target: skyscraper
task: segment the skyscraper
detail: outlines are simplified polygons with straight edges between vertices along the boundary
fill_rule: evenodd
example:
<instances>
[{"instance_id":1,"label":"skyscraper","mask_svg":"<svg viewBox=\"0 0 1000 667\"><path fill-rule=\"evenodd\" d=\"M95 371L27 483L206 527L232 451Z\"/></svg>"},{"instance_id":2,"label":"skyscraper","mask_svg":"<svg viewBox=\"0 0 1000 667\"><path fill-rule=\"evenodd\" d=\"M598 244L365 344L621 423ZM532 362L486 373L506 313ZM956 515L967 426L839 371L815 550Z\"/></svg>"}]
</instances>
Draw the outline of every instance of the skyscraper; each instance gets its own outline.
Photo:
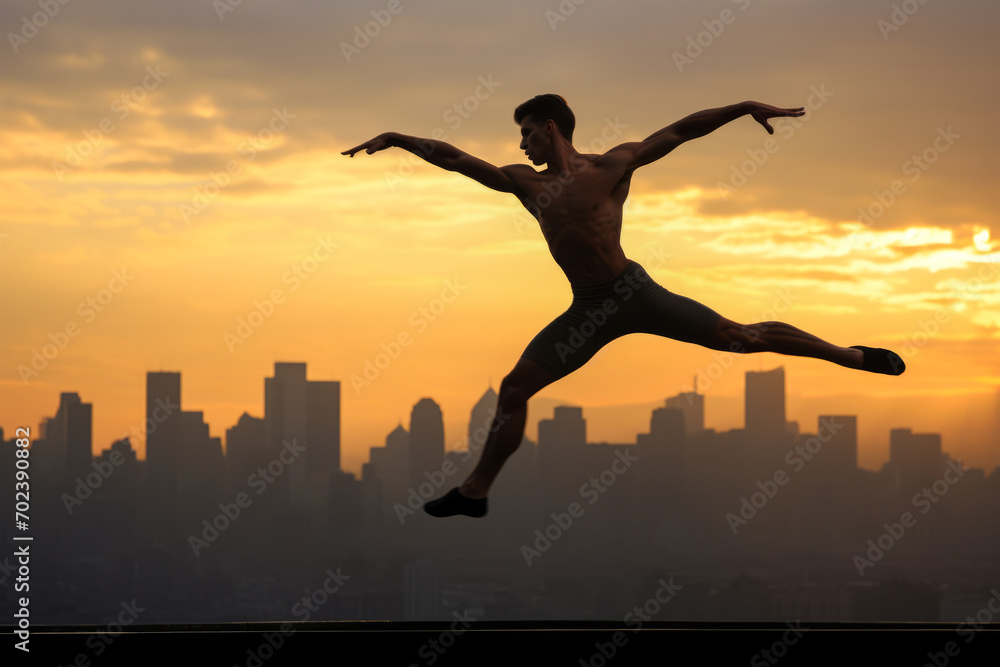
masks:
<instances>
[{"instance_id":1,"label":"skyscraper","mask_svg":"<svg viewBox=\"0 0 1000 667\"><path fill-rule=\"evenodd\" d=\"M162 534L171 534L177 525L178 484L181 407L181 376L179 372L148 372L146 380L146 416L145 427L147 476L150 493L148 497L156 500L150 504L150 526Z\"/></svg>"},{"instance_id":2,"label":"skyscraper","mask_svg":"<svg viewBox=\"0 0 1000 667\"><path fill-rule=\"evenodd\" d=\"M785 375L783 366L769 371L754 372L749 370L746 374L745 403L745 428L747 436L768 439L782 439L787 432L786 427L785 396Z\"/></svg>"},{"instance_id":3,"label":"skyscraper","mask_svg":"<svg viewBox=\"0 0 1000 667\"><path fill-rule=\"evenodd\" d=\"M468 430L468 438L467 445L469 450L480 451L486 442L498 408L498 395L490 386L472 409Z\"/></svg>"},{"instance_id":4,"label":"skyscraper","mask_svg":"<svg viewBox=\"0 0 1000 667\"><path fill-rule=\"evenodd\" d=\"M554 409L553 419L540 420L538 426L539 440L538 444L541 451L549 447L564 448L583 446L586 442L586 422L582 415L582 407L559 406Z\"/></svg>"},{"instance_id":5,"label":"skyscraper","mask_svg":"<svg viewBox=\"0 0 1000 667\"><path fill-rule=\"evenodd\" d=\"M146 458L150 474L156 478L176 475L176 440L181 401L181 376L179 372L148 372L146 384L146 420L145 425L146 447Z\"/></svg>"},{"instance_id":6,"label":"skyscraper","mask_svg":"<svg viewBox=\"0 0 1000 667\"><path fill-rule=\"evenodd\" d=\"M265 423L263 419L254 417L245 412L240 417L236 425L226 430L226 457L234 480L245 480L249 474L262 465L266 465L268 461L267 438Z\"/></svg>"},{"instance_id":7,"label":"skyscraper","mask_svg":"<svg viewBox=\"0 0 1000 667\"><path fill-rule=\"evenodd\" d=\"M341 471L341 402L339 381L307 381L307 436L308 450L305 454L305 461L309 467L322 471L325 476Z\"/></svg>"},{"instance_id":8,"label":"skyscraper","mask_svg":"<svg viewBox=\"0 0 1000 667\"><path fill-rule=\"evenodd\" d=\"M396 510L396 504L406 504L408 495L409 471L408 463L409 455L409 433L400 424L387 435L384 446L370 448L370 457L369 470L373 469L374 476L377 480L376 496L370 499L375 503L374 511L388 526L399 520Z\"/></svg>"},{"instance_id":9,"label":"skyscraper","mask_svg":"<svg viewBox=\"0 0 1000 667\"><path fill-rule=\"evenodd\" d=\"M425 474L440 470L444 460L444 440L443 417L439 406L430 398L425 397L416 403L412 409L409 436L409 483L414 488L418 488L421 483L427 481Z\"/></svg>"},{"instance_id":10,"label":"skyscraper","mask_svg":"<svg viewBox=\"0 0 1000 667\"><path fill-rule=\"evenodd\" d=\"M265 378L265 426L268 449L272 457L278 457L287 442L306 449L299 459L295 459L277 482L281 495L292 508L309 508L316 512L326 508L330 481L340 470L340 383L336 381L306 381L306 364L301 362L275 362L274 377Z\"/></svg>"},{"instance_id":11,"label":"skyscraper","mask_svg":"<svg viewBox=\"0 0 1000 667\"><path fill-rule=\"evenodd\" d=\"M944 465L941 443L941 435L936 433L913 433L908 427L890 430L890 465L897 490L905 492L918 489L923 485L930 484L942 474Z\"/></svg>"},{"instance_id":12,"label":"skyscraper","mask_svg":"<svg viewBox=\"0 0 1000 667\"><path fill-rule=\"evenodd\" d=\"M643 462L637 473L644 502L656 504L679 498L681 490L686 481L685 471L686 461L686 413L680 408L662 407L654 410L651 417L649 433L637 434L638 455Z\"/></svg>"},{"instance_id":13,"label":"skyscraper","mask_svg":"<svg viewBox=\"0 0 1000 667\"><path fill-rule=\"evenodd\" d=\"M307 448L303 458L312 470L330 474L340 470L340 431L341 413L339 381L310 381L306 379L306 364L299 362L275 362L274 378L265 378L265 420L269 445L275 453L279 452L284 441L293 439Z\"/></svg>"},{"instance_id":14,"label":"skyscraper","mask_svg":"<svg viewBox=\"0 0 1000 667\"><path fill-rule=\"evenodd\" d=\"M684 414L685 430L686 434L693 434L704 430L704 395L697 394L697 376L694 380L694 387L692 392L683 392L666 400L664 407L682 410Z\"/></svg>"},{"instance_id":15,"label":"skyscraper","mask_svg":"<svg viewBox=\"0 0 1000 667\"><path fill-rule=\"evenodd\" d=\"M177 494L176 511L180 530L191 530L208 513L216 507L223 484L222 474L223 466L221 439L210 435L210 428L201 411L180 411L177 424L178 436L176 445L177 467L176 484Z\"/></svg>"},{"instance_id":16,"label":"skyscraper","mask_svg":"<svg viewBox=\"0 0 1000 667\"><path fill-rule=\"evenodd\" d=\"M63 445L66 464L66 480L70 481L89 472L90 465L93 458L92 449L92 404L82 402L78 394L74 392L60 394L60 407L57 415L62 431L60 435Z\"/></svg>"},{"instance_id":17,"label":"skyscraper","mask_svg":"<svg viewBox=\"0 0 1000 667\"><path fill-rule=\"evenodd\" d=\"M567 493L573 486L579 486L574 468L582 463L586 441L586 424L581 407L559 406L554 409L553 418L540 420L538 426L537 465L540 486L554 496Z\"/></svg>"},{"instance_id":18,"label":"skyscraper","mask_svg":"<svg viewBox=\"0 0 1000 667\"><path fill-rule=\"evenodd\" d=\"M308 454L306 415L307 408L306 363L276 362L274 366L274 377L265 378L265 422L269 449L275 456L280 452L283 442L295 440L297 444L305 446Z\"/></svg>"},{"instance_id":19,"label":"skyscraper","mask_svg":"<svg viewBox=\"0 0 1000 667\"><path fill-rule=\"evenodd\" d=\"M55 417L44 418L33 446L33 456L38 470L48 482L58 487L62 487L72 483L78 477L84 477L89 472L92 456L92 404L83 403L76 392L62 392L60 396L60 402Z\"/></svg>"},{"instance_id":20,"label":"skyscraper","mask_svg":"<svg viewBox=\"0 0 1000 667\"><path fill-rule=\"evenodd\" d=\"M670 407L662 407L654 410L651 417L650 430L650 444L676 448L683 444L686 431L686 415L683 410Z\"/></svg>"}]
</instances>

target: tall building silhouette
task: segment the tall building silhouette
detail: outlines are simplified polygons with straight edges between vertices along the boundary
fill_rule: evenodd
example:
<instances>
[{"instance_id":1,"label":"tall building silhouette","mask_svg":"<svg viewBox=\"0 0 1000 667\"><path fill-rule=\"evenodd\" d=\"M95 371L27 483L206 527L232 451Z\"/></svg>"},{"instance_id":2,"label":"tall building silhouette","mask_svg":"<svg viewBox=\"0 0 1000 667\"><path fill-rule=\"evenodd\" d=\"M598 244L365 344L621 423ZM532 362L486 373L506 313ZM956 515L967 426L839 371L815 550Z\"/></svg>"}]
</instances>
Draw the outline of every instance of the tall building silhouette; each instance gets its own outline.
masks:
<instances>
[{"instance_id":1,"label":"tall building silhouette","mask_svg":"<svg viewBox=\"0 0 1000 667\"><path fill-rule=\"evenodd\" d=\"M478 451L485 445L489 432L493 424L498 404L498 394L490 387L480 398L472 409L468 429L468 449Z\"/></svg>"},{"instance_id":2,"label":"tall building silhouette","mask_svg":"<svg viewBox=\"0 0 1000 667\"><path fill-rule=\"evenodd\" d=\"M341 471L341 398L339 381L307 381L307 442L310 446L305 454L305 461L309 467L323 471L324 476Z\"/></svg>"},{"instance_id":3,"label":"tall building silhouette","mask_svg":"<svg viewBox=\"0 0 1000 667\"><path fill-rule=\"evenodd\" d=\"M137 456L128 437L116 441L108 448L104 449L96 459L100 463L109 463L120 468L103 483L102 488L124 500L129 506L134 508L137 504L136 494L139 489L138 462Z\"/></svg>"},{"instance_id":4,"label":"tall building silhouette","mask_svg":"<svg viewBox=\"0 0 1000 667\"><path fill-rule=\"evenodd\" d=\"M305 446L307 454L309 450L306 434L306 363L275 362L274 367L274 377L265 378L265 422L269 454L273 458L279 455L285 442ZM307 503L307 490L305 486L305 467L292 465L291 470L285 469L275 483L285 507L304 508Z\"/></svg>"},{"instance_id":5,"label":"tall building silhouette","mask_svg":"<svg viewBox=\"0 0 1000 667\"><path fill-rule=\"evenodd\" d=\"M455 479L459 482L463 481L474 468L490 436L490 432L498 416L498 395L490 386L483 394L472 408L467 429L466 447L462 451L448 452L448 456L456 466ZM508 462L506 468L512 469L520 467L526 461L523 452L520 456L512 457ZM533 459L528 467L533 469ZM514 472L510 476L516 476L520 473Z\"/></svg>"},{"instance_id":6,"label":"tall building silhouette","mask_svg":"<svg viewBox=\"0 0 1000 667\"><path fill-rule=\"evenodd\" d=\"M666 399L664 408L680 409L684 413L685 431L688 435L704 431L704 395L697 394L697 377L694 378L693 392L683 392L673 397Z\"/></svg>"},{"instance_id":7,"label":"tall building silhouette","mask_svg":"<svg viewBox=\"0 0 1000 667\"><path fill-rule=\"evenodd\" d=\"M931 483L943 474L944 460L941 444L941 435L936 433L914 433L908 428L899 428L890 430L890 456L889 465L896 489L905 493Z\"/></svg>"},{"instance_id":8,"label":"tall building silhouette","mask_svg":"<svg viewBox=\"0 0 1000 667\"><path fill-rule=\"evenodd\" d=\"M414 406L411 413L409 439L409 485L417 489L421 483L427 481L426 474L440 470L444 460L444 433L442 413L437 403L430 398L425 397L419 400Z\"/></svg>"},{"instance_id":9,"label":"tall building silhouette","mask_svg":"<svg viewBox=\"0 0 1000 667\"><path fill-rule=\"evenodd\" d=\"M146 372L146 457L150 526L160 538L171 538L178 533L189 533L215 504L224 484L222 477L223 467L221 439L212 437L202 411L182 411L181 390L181 374L177 372Z\"/></svg>"},{"instance_id":10,"label":"tall building silhouette","mask_svg":"<svg viewBox=\"0 0 1000 667\"><path fill-rule=\"evenodd\" d=\"M582 446L586 443L586 422L582 415L582 407L559 406L554 409L554 418L540 420L538 425L539 433L539 447L549 447L570 448Z\"/></svg>"},{"instance_id":11,"label":"tall building silhouette","mask_svg":"<svg viewBox=\"0 0 1000 667\"><path fill-rule=\"evenodd\" d=\"M62 503L55 503L60 494L70 492L91 472L92 414L91 405L83 403L77 393L65 392L60 394L60 401L55 417L45 417L31 439L31 495L39 499L31 504L31 508L36 511L36 522L51 506L54 512L45 519L57 534L52 544L53 548L66 549L80 529L65 511ZM9 454L14 455L14 447Z\"/></svg>"},{"instance_id":12,"label":"tall building silhouette","mask_svg":"<svg viewBox=\"0 0 1000 667\"><path fill-rule=\"evenodd\" d=\"M78 394L74 392L62 392L60 396L60 402L55 417L44 419L43 430L44 446L40 448L45 466L53 482L64 485L71 482L77 477L86 474L92 460L92 405L82 402Z\"/></svg>"},{"instance_id":13,"label":"tall building silhouette","mask_svg":"<svg viewBox=\"0 0 1000 667\"><path fill-rule=\"evenodd\" d=\"M266 465L268 461L267 433L264 419L251 416L245 411L240 417L236 425L226 430L226 457L232 493L240 491L245 487L247 478L258 468Z\"/></svg>"},{"instance_id":14,"label":"tall building silhouette","mask_svg":"<svg viewBox=\"0 0 1000 667\"><path fill-rule=\"evenodd\" d=\"M375 501L381 510L380 516L389 524L396 520L394 509L395 503L407 504L407 489L409 482L409 434L401 423L387 435L384 446L370 448L369 454L372 473L379 482Z\"/></svg>"},{"instance_id":15,"label":"tall building silhouette","mask_svg":"<svg viewBox=\"0 0 1000 667\"><path fill-rule=\"evenodd\" d=\"M181 374L177 372L148 372L146 378L146 413L145 428L147 477L151 497L156 499L149 504L151 528L162 537L173 532L177 525L178 484L181 407Z\"/></svg>"},{"instance_id":16,"label":"tall building silhouette","mask_svg":"<svg viewBox=\"0 0 1000 667\"><path fill-rule=\"evenodd\" d=\"M683 445L686 432L686 414L681 409L669 407L656 408L652 413L649 434L639 434L647 437L638 443L646 442L649 444L666 448L679 449Z\"/></svg>"},{"instance_id":17,"label":"tall building silhouette","mask_svg":"<svg viewBox=\"0 0 1000 667\"><path fill-rule=\"evenodd\" d=\"M686 464L686 413L682 408L662 407L654 410L651 416L649 433L637 434L638 457L643 461L637 474L640 484L640 492L645 502L660 505L668 499L676 499L680 497L683 486L686 482L685 468Z\"/></svg>"},{"instance_id":18,"label":"tall building silhouette","mask_svg":"<svg viewBox=\"0 0 1000 667\"><path fill-rule=\"evenodd\" d=\"M176 444L177 468L176 482L177 502L177 517L181 531L194 531L201 520L217 506L224 486L221 438L210 436L210 429L202 411L180 411L178 423L178 439Z\"/></svg>"},{"instance_id":19,"label":"tall building silhouette","mask_svg":"<svg viewBox=\"0 0 1000 667\"><path fill-rule=\"evenodd\" d=\"M745 429L748 437L781 438L787 431L785 405L785 375L783 366L769 371L748 371L746 375L745 398Z\"/></svg>"},{"instance_id":20,"label":"tall building silhouette","mask_svg":"<svg viewBox=\"0 0 1000 667\"><path fill-rule=\"evenodd\" d=\"M146 459L152 466L167 469L175 453L171 446L177 435L176 425L181 407L181 374L177 372L148 372L146 386Z\"/></svg>"},{"instance_id":21,"label":"tall building silhouette","mask_svg":"<svg viewBox=\"0 0 1000 667\"><path fill-rule=\"evenodd\" d=\"M57 419L61 420L62 431L61 436L65 450L67 479L72 480L89 472L90 465L93 458L92 447L92 404L82 402L78 393L61 393L61 404Z\"/></svg>"},{"instance_id":22,"label":"tall building silhouette","mask_svg":"<svg viewBox=\"0 0 1000 667\"><path fill-rule=\"evenodd\" d=\"M560 406L554 408L553 418L540 420L538 426L537 464L539 484L546 492L556 497L567 494L573 486L578 486L572 467L580 463L586 441L586 423L580 407Z\"/></svg>"},{"instance_id":23,"label":"tall building silhouette","mask_svg":"<svg viewBox=\"0 0 1000 667\"><path fill-rule=\"evenodd\" d=\"M74 392L62 392L60 396L60 402L55 417L45 418L42 422L35 453L36 465L45 470L48 480L57 485L63 485L72 482L76 477L87 474L92 458L92 405L82 402L78 394Z\"/></svg>"},{"instance_id":24,"label":"tall building silhouette","mask_svg":"<svg viewBox=\"0 0 1000 667\"><path fill-rule=\"evenodd\" d=\"M282 498L289 508L301 510L307 509L314 514L324 511L328 504L328 488L332 478L340 472L340 383L336 381L307 381L306 376L306 364L301 362L275 362L273 378L265 378L265 427L268 451L272 457L276 457L291 444L305 449L288 467L277 483ZM318 523L324 523L323 519L317 518Z\"/></svg>"}]
</instances>

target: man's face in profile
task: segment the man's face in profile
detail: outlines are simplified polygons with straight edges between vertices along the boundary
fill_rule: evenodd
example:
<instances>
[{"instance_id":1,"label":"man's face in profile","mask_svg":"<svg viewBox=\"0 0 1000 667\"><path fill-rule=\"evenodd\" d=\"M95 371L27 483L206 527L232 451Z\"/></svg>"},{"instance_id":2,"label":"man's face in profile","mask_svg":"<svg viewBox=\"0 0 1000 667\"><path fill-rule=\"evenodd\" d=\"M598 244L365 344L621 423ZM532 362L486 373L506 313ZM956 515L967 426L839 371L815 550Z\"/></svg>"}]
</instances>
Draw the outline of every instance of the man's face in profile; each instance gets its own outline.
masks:
<instances>
[{"instance_id":1,"label":"man's face in profile","mask_svg":"<svg viewBox=\"0 0 1000 667\"><path fill-rule=\"evenodd\" d=\"M521 121L521 140L520 147L526 154L529 159L535 166L545 164L550 160L548 155L550 148L545 124L539 124L529 117Z\"/></svg>"}]
</instances>

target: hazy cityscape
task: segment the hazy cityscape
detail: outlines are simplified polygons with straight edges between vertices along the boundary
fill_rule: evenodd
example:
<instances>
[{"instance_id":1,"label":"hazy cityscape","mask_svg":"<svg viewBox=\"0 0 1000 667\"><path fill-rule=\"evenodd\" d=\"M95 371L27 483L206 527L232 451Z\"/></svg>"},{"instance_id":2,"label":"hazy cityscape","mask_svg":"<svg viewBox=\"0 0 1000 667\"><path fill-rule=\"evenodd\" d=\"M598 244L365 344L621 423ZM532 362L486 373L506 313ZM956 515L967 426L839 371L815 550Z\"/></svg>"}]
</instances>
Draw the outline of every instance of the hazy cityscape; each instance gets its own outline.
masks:
<instances>
[{"instance_id":1,"label":"hazy cityscape","mask_svg":"<svg viewBox=\"0 0 1000 667\"><path fill-rule=\"evenodd\" d=\"M695 390L670 397L650 415L649 430L627 443L589 443L585 407L561 406L539 423L537 442L525 438L492 489L488 517L432 519L419 507L460 483L475 464L495 415L498 395L488 388L470 413L466 451L445 451L442 412L430 396L415 401L408 426L389 428L383 446L372 447L360 477L341 471L341 382L307 379L305 363L275 363L274 377L265 378L263 417L244 414L222 439L212 436L201 412L184 410L180 372L149 372L146 377L145 460L139 460L128 437L92 456L92 405L77 393L61 393L55 415L30 430L30 527L22 535L31 535L31 608L33 624L107 623L123 616L152 623L288 620L534 620L549 619L779 621L964 621L1000 593L1000 477L950 458L939 434L892 429L889 460L878 472L858 468L857 416L829 414L808 425L785 420L785 369L746 373L744 428L720 432L704 428L704 396ZM16 606L14 557L7 553L0 565L0 590L11 608ZM15 479L17 434L1 431L4 479ZM14 522L3 522L0 533L9 545L16 533Z\"/></svg>"}]
</instances>

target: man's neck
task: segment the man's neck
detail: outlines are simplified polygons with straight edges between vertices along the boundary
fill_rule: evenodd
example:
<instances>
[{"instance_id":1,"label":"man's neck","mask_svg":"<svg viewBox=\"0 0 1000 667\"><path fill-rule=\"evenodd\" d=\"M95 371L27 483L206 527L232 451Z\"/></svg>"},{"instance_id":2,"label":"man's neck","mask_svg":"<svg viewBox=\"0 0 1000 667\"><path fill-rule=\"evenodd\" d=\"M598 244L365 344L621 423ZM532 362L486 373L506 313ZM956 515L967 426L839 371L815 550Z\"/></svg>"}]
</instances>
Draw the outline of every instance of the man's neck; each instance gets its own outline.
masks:
<instances>
[{"instance_id":1,"label":"man's neck","mask_svg":"<svg viewBox=\"0 0 1000 667\"><path fill-rule=\"evenodd\" d=\"M582 156L569 142L564 141L558 143L554 148L554 157L547 163L547 168L559 174L566 172L572 174L581 170L586 167L585 161Z\"/></svg>"}]
</instances>

